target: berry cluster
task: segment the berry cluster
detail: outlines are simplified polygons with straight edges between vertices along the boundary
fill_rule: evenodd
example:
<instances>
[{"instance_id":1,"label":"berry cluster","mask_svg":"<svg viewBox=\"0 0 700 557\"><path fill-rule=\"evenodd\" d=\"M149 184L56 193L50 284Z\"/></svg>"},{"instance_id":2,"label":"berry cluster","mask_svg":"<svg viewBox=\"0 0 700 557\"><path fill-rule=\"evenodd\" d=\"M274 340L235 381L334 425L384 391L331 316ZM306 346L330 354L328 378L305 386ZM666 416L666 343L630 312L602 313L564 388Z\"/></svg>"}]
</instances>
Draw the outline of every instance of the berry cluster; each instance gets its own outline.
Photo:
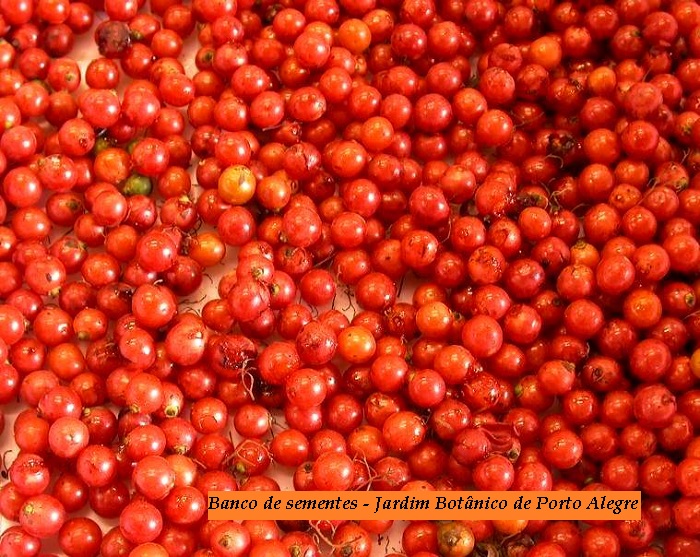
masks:
<instances>
[{"instance_id":1,"label":"berry cluster","mask_svg":"<svg viewBox=\"0 0 700 557\"><path fill-rule=\"evenodd\" d=\"M0 494L0 516L14 524L0 534L0 557L36 557L49 543L71 557L369 557L391 530L393 557L687 557L700 554L700 376L700 6L693 0L309 0L90 0L0 0L0 405L19 404ZM283 476L298 490L642 490L641 521L585 522L522 520L383 521L206 521L207 491L278 490ZM82 66L76 61L89 40L99 54Z\"/></svg>"}]
</instances>

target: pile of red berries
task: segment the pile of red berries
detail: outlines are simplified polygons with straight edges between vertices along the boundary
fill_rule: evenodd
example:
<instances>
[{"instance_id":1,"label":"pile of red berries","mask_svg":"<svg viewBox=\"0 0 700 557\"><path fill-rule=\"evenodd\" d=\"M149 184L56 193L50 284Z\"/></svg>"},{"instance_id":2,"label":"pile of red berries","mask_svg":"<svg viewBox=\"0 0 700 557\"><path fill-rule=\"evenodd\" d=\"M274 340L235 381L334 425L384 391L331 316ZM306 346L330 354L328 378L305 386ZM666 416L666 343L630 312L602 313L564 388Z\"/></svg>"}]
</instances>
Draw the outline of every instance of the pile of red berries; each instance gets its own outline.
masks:
<instances>
[{"instance_id":1,"label":"pile of red berries","mask_svg":"<svg viewBox=\"0 0 700 557\"><path fill-rule=\"evenodd\" d=\"M544 1L540 0L105 0L99 6L63 0L0 0L0 405L19 404L0 492L1 524L0 557L33 557L54 546L69 557L369 557L393 527L393 557L687 557L700 554L700 377L700 8L694 0ZM525 520L432 522L206 521L206 493L211 490L279 490L280 473L298 490L642 490L641 521L587 522ZM86 39L100 52L83 68L75 61Z\"/></svg>"}]
</instances>

